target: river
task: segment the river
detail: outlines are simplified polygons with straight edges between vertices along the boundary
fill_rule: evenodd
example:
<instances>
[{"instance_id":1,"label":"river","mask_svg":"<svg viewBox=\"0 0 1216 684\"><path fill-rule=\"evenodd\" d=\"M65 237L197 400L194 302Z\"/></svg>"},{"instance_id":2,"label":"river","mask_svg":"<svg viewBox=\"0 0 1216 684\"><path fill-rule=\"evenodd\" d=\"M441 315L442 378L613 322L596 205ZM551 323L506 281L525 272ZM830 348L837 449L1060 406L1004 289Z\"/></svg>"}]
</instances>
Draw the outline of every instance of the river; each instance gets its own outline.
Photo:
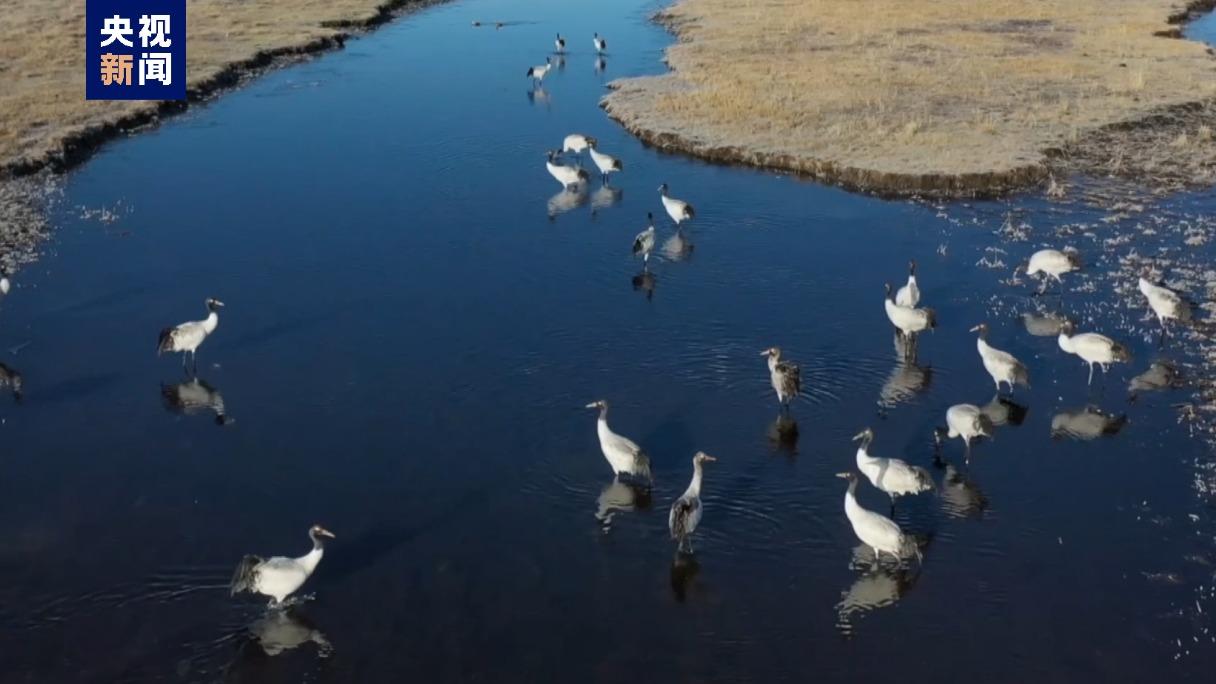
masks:
<instances>
[{"instance_id":1,"label":"river","mask_svg":"<svg viewBox=\"0 0 1216 684\"><path fill-rule=\"evenodd\" d=\"M1177 416L1188 389L1145 393L1128 402L1128 381L1161 357L1185 364L1188 343L1171 337L1162 352L1142 301L1114 295L1113 266L1132 249L1167 248L1197 263L1211 262L1210 224L1211 191L1155 199L1125 212L1090 202L1053 203L1032 194L998 202L926 204L866 197L772 173L717 166L644 148L596 107L610 79L658 72L670 36L648 19L661 5L637 0L598 4L470 0L421 10L322 57L280 70L144 133L113 143L66 177L52 216L56 236L0 306L0 360L24 374L24 400L0 399L0 514L6 523L0 563L0 682L719 681L1140 681L1168 676L1202 681L1213 665L1213 511L1197 484L1211 451ZM872 451L930 469L939 492L899 501L894 519L924 545L924 562L872 567L844 517L841 471L855 468L853 435L868 425L877 432ZM1027 362L1033 387L1013 395L1027 414L977 446L968 466L957 440L943 448L950 468L934 466L933 430L950 404L994 399L968 328L986 320L993 343ZM262 598L228 596L228 577L244 553L302 555L314 521L337 533L297 609L268 615ZM177 358L156 358L154 341L161 327L202 316L205 297L224 300L218 331L199 351L199 378L224 399L224 418L176 413L164 397L186 380ZM1135 360L1087 386L1085 365L1027 331L1022 314L1059 311L1130 345ZM594 179L587 197L563 195L544 169L545 153L574 130L593 135L626 165L607 191ZM940 327L922 338L916 365L898 361L882 304L884 282L902 283L911 258ZM656 483L649 498L612 485L587 402L609 399L612 425L651 454ZM697 207L684 259L657 254L645 273L629 245L655 211L661 245L672 233L655 188L663 182ZM711 452L695 558L674 563L666 511L687 485L695 451ZM1064 296L1031 297L1032 283L1009 284L1014 265L1045 245L1078 247L1091 269L1067 277ZM791 407L797 440L782 421L760 351L776 345L801 366L806 394ZM534 92L524 71L546 57L559 30L571 43L564 63ZM1088 405L1111 416L1111 433L1090 440L1081 416ZM863 482L862 504L886 512L886 497ZM603 69L597 69L592 32L610 41Z\"/></svg>"}]
</instances>

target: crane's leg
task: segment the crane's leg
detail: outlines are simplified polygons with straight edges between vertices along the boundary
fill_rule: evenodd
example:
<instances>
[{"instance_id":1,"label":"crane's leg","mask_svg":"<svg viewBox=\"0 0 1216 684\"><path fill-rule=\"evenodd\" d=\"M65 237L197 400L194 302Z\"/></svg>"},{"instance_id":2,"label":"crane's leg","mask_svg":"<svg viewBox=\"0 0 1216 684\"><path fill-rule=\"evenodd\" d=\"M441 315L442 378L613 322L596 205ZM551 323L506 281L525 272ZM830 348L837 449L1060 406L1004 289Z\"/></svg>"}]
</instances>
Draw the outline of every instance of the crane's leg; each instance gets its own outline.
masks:
<instances>
[{"instance_id":1,"label":"crane's leg","mask_svg":"<svg viewBox=\"0 0 1216 684\"><path fill-rule=\"evenodd\" d=\"M965 437L964 437L965 449L965 464L969 465L970 461L971 450L970 439Z\"/></svg>"},{"instance_id":2,"label":"crane's leg","mask_svg":"<svg viewBox=\"0 0 1216 684\"><path fill-rule=\"evenodd\" d=\"M890 496L890 516L893 520L895 513L895 497L892 493Z\"/></svg>"},{"instance_id":3,"label":"crane's leg","mask_svg":"<svg viewBox=\"0 0 1216 684\"><path fill-rule=\"evenodd\" d=\"M1092 362L1086 362L1089 367L1089 375L1087 383L1088 385L1092 385L1093 367Z\"/></svg>"}]
</instances>

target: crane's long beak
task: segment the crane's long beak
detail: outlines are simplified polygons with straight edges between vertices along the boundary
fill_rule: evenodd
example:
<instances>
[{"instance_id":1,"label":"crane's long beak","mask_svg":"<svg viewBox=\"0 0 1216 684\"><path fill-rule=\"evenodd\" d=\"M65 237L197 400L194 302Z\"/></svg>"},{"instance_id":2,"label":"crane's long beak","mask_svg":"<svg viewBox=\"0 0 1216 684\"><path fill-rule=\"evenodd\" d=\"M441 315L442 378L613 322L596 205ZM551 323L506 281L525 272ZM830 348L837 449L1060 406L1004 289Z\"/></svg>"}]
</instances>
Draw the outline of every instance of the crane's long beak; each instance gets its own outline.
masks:
<instances>
[{"instance_id":1,"label":"crane's long beak","mask_svg":"<svg viewBox=\"0 0 1216 684\"><path fill-rule=\"evenodd\" d=\"M836 477L843 479L847 479L849 478L851 474L847 472L842 472L840 473L836 473L835 476Z\"/></svg>"},{"instance_id":2,"label":"crane's long beak","mask_svg":"<svg viewBox=\"0 0 1216 684\"><path fill-rule=\"evenodd\" d=\"M599 403L597 402L593 402L586 405L585 408L597 408L599 407Z\"/></svg>"},{"instance_id":3,"label":"crane's long beak","mask_svg":"<svg viewBox=\"0 0 1216 684\"><path fill-rule=\"evenodd\" d=\"M969 332L977 332L980 330L981 326L977 325L969 329Z\"/></svg>"},{"instance_id":4,"label":"crane's long beak","mask_svg":"<svg viewBox=\"0 0 1216 684\"><path fill-rule=\"evenodd\" d=\"M867 436L868 430L864 430L852 437L852 441L858 441Z\"/></svg>"},{"instance_id":5,"label":"crane's long beak","mask_svg":"<svg viewBox=\"0 0 1216 684\"><path fill-rule=\"evenodd\" d=\"M717 458L707 454L703 454L703 460L711 462L717 461L718 459Z\"/></svg>"},{"instance_id":6,"label":"crane's long beak","mask_svg":"<svg viewBox=\"0 0 1216 684\"><path fill-rule=\"evenodd\" d=\"M326 529L322 528L317 531L319 535L327 537L332 539L337 537L332 533Z\"/></svg>"}]
</instances>

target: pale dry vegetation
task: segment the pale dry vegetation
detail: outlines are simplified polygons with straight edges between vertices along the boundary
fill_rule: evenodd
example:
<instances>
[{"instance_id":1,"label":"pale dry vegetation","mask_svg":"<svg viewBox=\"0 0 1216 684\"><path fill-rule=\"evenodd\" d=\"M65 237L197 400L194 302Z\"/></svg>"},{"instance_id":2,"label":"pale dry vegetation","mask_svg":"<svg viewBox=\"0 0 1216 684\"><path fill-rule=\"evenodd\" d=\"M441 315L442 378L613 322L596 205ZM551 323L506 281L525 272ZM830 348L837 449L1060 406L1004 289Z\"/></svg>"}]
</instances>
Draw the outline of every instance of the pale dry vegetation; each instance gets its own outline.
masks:
<instances>
[{"instance_id":1,"label":"pale dry vegetation","mask_svg":"<svg viewBox=\"0 0 1216 684\"><path fill-rule=\"evenodd\" d=\"M0 17L0 176L4 169L36 167L61 155L64 141L83 132L135 115L155 113L156 103L84 100L84 2L80 0L5 0ZM380 6L402 4L386 0L191 0L187 3L188 45L188 84L192 89L216 81L216 76L232 65L252 60L260 54L285 52L344 35L350 27L368 23L381 14Z\"/></svg>"},{"instance_id":2,"label":"pale dry vegetation","mask_svg":"<svg viewBox=\"0 0 1216 684\"><path fill-rule=\"evenodd\" d=\"M681 39L667 51L668 74L617 81L603 103L609 114L651 143L718 159L784 168L879 191L965 194L1045 179L1044 155L1111 124L1136 120L1162 108L1216 97L1216 61L1200 43L1155 35L1175 29L1167 20L1185 7L1169 0L1096 0L1001 2L990 0L681 0L659 16Z\"/></svg>"}]
</instances>

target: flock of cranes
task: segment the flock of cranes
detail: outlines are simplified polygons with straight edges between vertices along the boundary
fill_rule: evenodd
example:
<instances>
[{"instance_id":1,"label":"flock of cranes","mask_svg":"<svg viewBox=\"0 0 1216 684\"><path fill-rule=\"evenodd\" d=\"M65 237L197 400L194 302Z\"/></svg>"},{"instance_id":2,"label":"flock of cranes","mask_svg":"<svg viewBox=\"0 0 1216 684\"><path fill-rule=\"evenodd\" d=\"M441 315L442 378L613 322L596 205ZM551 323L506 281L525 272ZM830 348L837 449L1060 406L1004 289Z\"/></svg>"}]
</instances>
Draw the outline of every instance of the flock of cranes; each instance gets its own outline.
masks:
<instances>
[{"instance_id":1,"label":"flock of cranes","mask_svg":"<svg viewBox=\"0 0 1216 684\"><path fill-rule=\"evenodd\" d=\"M899 560L922 556L918 544L892 518L861 506L856 497L860 473L869 484L889 497L892 517L899 498L929 493L936 488L928 470L899 459L872 454L875 432L868 426L852 438L859 443L855 455L856 470L836 474L848 483L842 508L857 538L872 551L876 562L885 554ZM336 536L318 524L307 531L313 547L299 557L245 555L230 582L230 593L251 592L270 597L272 606L281 606L304 585L324 557L325 541ZM907 282L897 289L886 283L885 313L907 352L914 356L919 335L938 328L937 313L922 305L915 261L909 262ZM612 430L608 423L609 403L601 398L585 406L598 411L596 432L602 454L617 479L649 488L654 484L651 459L636 442ZM588 153L605 186L612 174L624 171L623 161L601 151L595 137L574 133L565 137L560 148L547 152L546 169L565 189L589 182L590 174L579 164L566 164L563 155ZM692 457L692 475L687 489L670 505L668 528L679 553L692 553L692 538L703 517L702 491L705 465L718 459L700 450ZM183 367L197 371L197 351L218 327L223 302L210 297L204 301L207 317L164 328L158 336L157 354L181 353ZM1062 351L1077 356L1088 366L1091 384L1095 364L1105 373L1109 364L1130 362L1131 356L1126 346L1095 332L1078 333L1067 320L1059 327L1058 344ZM986 322L975 326L977 352L998 393L1031 386L1027 367L1010 353L990 345ZM950 406L945 413L945 426L933 429L938 446L944 438L962 440L969 461L973 441L993 435L994 423L988 410L966 403ZM1063 290L1063 276L1083 267L1075 252L1046 249L1034 253L1018 270L1041 280L1038 294L1044 293L1052 281ZM771 386L784 413L803 391L800 367L784 358L781 348L771 347L760 352L766 359ZM1191 305L1177 293L1142 276L1137 284L1165 334L1169 321L1184 323L1191 319ZM226 421L222 400L212 388L196 378L167 392L164 400L184 412L205 409L216 412L218 423ZM689 202L671 196L666 182L658 187L661 204L681 240L681 226L697 215ZM647 265L657 243L654 213L647 213L648 226L634 237L631 251ZM19 399L22 391L21 375L0 363L0 388L7 388ZM527 75L539 85L553 65L547 57L545 64L528 68ZM1100 413L1077 418L1094 422L1098 430L1109 427ZM9 293L11 285L7 273L0 273L0 296ZM597 54L603 54L608 44L597 32L593 39ZM566 39L558 34L553 44L560 55L566 52Z\"/></svg>"}]
</instances>

